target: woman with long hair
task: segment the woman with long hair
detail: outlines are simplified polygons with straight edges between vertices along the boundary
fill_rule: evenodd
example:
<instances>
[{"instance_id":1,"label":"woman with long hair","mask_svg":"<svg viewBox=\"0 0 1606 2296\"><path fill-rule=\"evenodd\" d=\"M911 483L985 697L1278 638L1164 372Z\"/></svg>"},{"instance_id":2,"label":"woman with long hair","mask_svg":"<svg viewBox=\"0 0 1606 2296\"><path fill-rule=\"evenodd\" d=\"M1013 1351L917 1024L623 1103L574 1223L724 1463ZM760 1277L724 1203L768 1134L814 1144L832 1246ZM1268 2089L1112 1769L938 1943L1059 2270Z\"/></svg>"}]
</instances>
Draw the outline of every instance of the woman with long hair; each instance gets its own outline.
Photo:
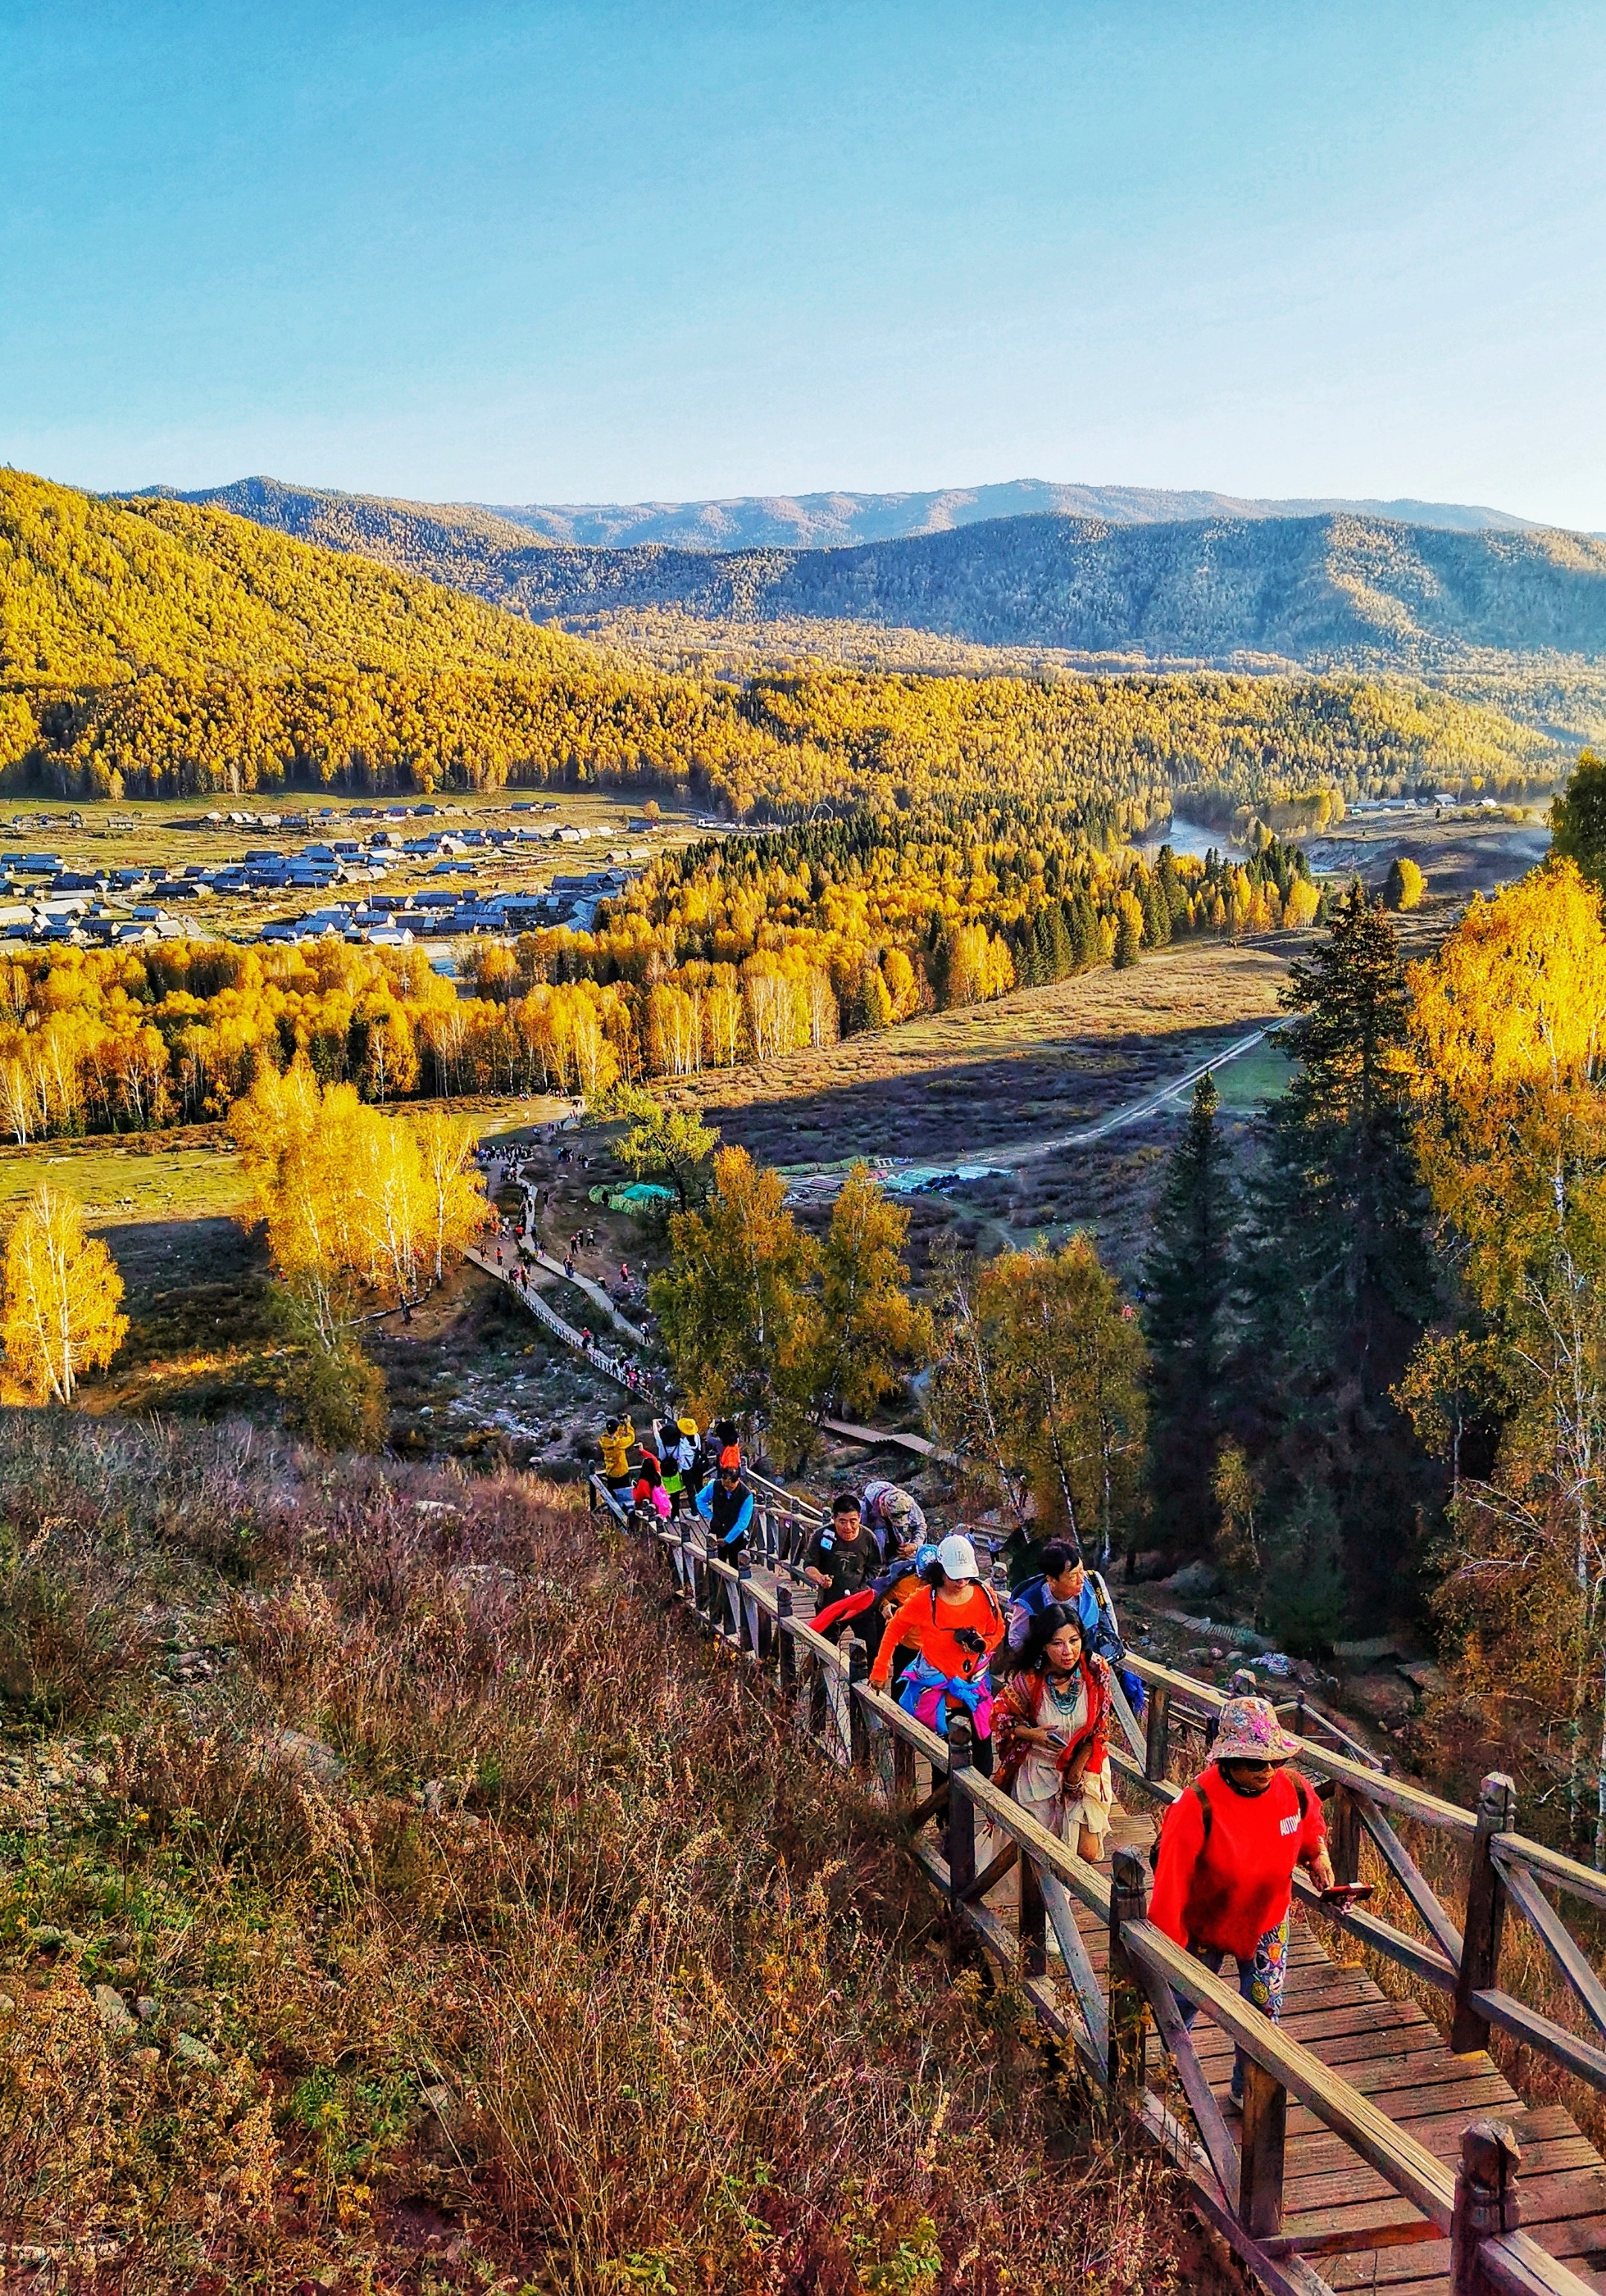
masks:
<instances>
[{"instance_id":1,"label":"woman with long hair","mask_svg":"<svg viewBox=\"0 0 1606 2296\"><path fill-rule=\"evenodd\" d=\"M1000 1759L997 1780L1038 1823L1091 1862L1102 1857L1113 1805L1108 1739L1111 1700L1109 1664L1086 1648L1078 1612L1069 1604L1051 1604L1036 1614L1014 1670L998 1692L994 1712Z\"/></svg>"}]
</instances>

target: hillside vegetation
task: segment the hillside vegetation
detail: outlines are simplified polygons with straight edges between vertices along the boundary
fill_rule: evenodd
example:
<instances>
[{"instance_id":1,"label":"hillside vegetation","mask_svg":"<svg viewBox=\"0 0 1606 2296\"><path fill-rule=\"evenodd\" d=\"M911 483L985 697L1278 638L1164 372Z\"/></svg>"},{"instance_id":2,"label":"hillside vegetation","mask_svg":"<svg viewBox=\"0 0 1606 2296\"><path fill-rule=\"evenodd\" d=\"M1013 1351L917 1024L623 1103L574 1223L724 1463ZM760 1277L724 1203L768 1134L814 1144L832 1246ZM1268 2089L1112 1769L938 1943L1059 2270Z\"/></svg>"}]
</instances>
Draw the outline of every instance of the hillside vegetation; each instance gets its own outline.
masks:
<instances>
[{"instance_id":1,"label":"hillside vegetation","mask_svg":"<svg viewBox=\"0 0 1606 2296\"><path fill-rule=\"evenodd\" d=\"M1019 2034L1019 1997L978 2015L980 1990L915 1950L930 1904L881 1849L885 1822L836 1770L808 1757L762 1693L684 1628L639 1549L601 1546L588 1519L547 1486L287 1457L247 1431L177 1435L12 1412L0 1414L0 1464L12 1497L0 1546L0 1678L13 1733L0 1791L0 2213L17 2244L99 2243L85 2278L138 2296L175 2289L566 2292L931 2289L951 2273L981 2292L1010 2286L1158 2292L1175 2284L1180 2226L1155 2167L1098 2161Z\"/></svg>"},{"instance_id":2,"label":"hillside vegetation","mask_svg":"<svg viewBox=\"0 0 1606 2296\"><path fill-rule=\"evenodd\" d=\"M317 550L224 514L158 498L113 504L15 472L0 470L0 683L77 686L124 683L152 671L170 677L223 673L271 677L322 668L406 675L447 668L542 673L573 652L558 640L414 572L382 570L368 556Z\"/></svg>"},{"instance_id":3,"label":"hillside vegetation","mask_svg":"<svg viewBox=\"0 0 1606 2296\"><path fill-rule=\"evenodd\" d=\"M340 550L292 541L241 518L154 497L112 504L14 472L0 474L0 767L14 783L77 795L170 794L310 785L372 790L598 782L694 787L737 814L783 818L817 807L905 807L977 783L1087 816L1125 806L1121 826L1143 826L1184 792L1217 789L1233 805L1256 805L1287 785L1359 791L1445 775L1506 783L1548 776L1547 742L1487 706L1381 681L1305 677L940 678L824 669L744 679L668 674L601 654L455 591L373 562L350 529ZM530 545L525 557L605 576L612 556ZM741 562L682 554L716 583ZM401 520L383 544L398 554L422 532ZM494 556L494 527L477 545ZM769 611L756 592L743 611Z\"/></svg>"},{"instance_id":4,"label":"hillside vegetation","mask_svg":"<svg viewBox=\"0 0 1606 2296\"><path fill-rule=\"evenodd\" d=\"M1458 531L1340 511L1298 518L1227 515L1135 524L1069 514L1005 516L841 548L772 545L721 551L652 540L611 549L532 537L481 512L393 504L248 481L213 498L270 526L404 565L538 619L595 626L597 617L673 609L704 625L840 622L929 631L968 643L1188 664L1438 671L1456 665L1516 671L1550 655L1594 661L1606 656L1606 539L1546 529Z\"/></svg>"},{"instance_id":5,"label":"hillside vegetation","mask_svg":"<svg viewBox=\"0 0 1606 2296\"><path fill-rule=\"evenodd\" d=\"M337 528L381 532L391 520L511 525L553 541L612 547L654 542L709 550L840 546L941 531L988 520L1053 512L1135 524L1219 518L1288 518L1336 511L1463 530L1521 529L1533 522L1487 507L1413 501L1278 500L1238 497L1216 492L1024 480L910 492L830 492L671 503L496 505L426 505L299 487L258 476L176 497L256 517L307 540L332 539Z\"/></svg>"}]
</instances>

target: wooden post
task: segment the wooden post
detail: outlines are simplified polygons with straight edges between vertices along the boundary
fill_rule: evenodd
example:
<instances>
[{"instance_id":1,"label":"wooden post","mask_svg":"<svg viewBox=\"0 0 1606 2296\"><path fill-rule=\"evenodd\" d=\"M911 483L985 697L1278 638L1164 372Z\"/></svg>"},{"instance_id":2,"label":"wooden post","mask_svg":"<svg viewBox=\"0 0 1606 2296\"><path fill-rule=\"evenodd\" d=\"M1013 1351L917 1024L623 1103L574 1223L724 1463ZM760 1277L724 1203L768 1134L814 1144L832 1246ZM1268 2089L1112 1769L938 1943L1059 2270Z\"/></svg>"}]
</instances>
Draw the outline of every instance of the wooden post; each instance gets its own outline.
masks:
<instances>
[{"instance_id":1,"label":"wooden post","mask_svg":"<svg viewBox=\"0 0 1606 2296\"><path fill-rule=\"evenodd\" d=\"M1045 1906L1038 1871L1029 1856L1023 1852L1019 1862L1019 1917L1020 1972L1022 1980L1044 1977L1047 1971Z\"/></svg>"},{"instance_id":2,"label":"wooden post","mask_svg":"<svg viewBox=\"0 0 1606 2296\"><path fill-rule=\"evenodd\" d=\"M901 1801L913 1800L915 1792L916 1778L914 1749L902 1735L894 1734L892 1742L893 1751L893 1788L895 1800Z\"/></svg>"},{"instance_id":3,"label":"wooden post","mask_svg":"<svg viewBox=\"0 0 1606 2296\"><path fill-rule=\"evenodd\" d=\"M1148 1874L1140 1854L1129 1849L1118 1849L1113 1855L1109 1938L1109 2022L1108 2073L1112 2090L1127 2103L1134 2104L1143 2090L1148 2012L1144 1990L1127 1960L1121 1935L1123 1923L1147 1918Z\"/></svg>"},{"instance_id":4,"label":"wooden post","mask_svg":"<svg viewBox=\"0 0 1606 2296\"><path fill-rule=\"evenodd\" d=\"M1244 2228L1255 2238L1267 2238L1280 2233L1282 2222L1285 2132L1287 2093L1282 2083L1245 2052L1242 2055L1243 2083L1239 2218Z\"/></svg>"},{"instance_id":5,"label":"wooden post","mask_svg":"<svg viewBox=\"0 0 1606 2296\"><path fill-rule=\"evenodd\" d=\"M1474 1994L1496 1986L1507 1894L1489 1846L1494 1836L1514 1829L1517 1795L1511 1777L1495 1773L1483 1779L1477 1803L1477 1822L1467 1892L1462 1960L1457 1980L1450 2047L1459 2054L1487 2048L1489 2023L1471 2005Z\"/></svg>"},{"instance_id":6,"label":"wooden post","mask_svg":"<svg viewBox=\"0 0 1606 2296\"><path fill-rule=\"evenodd\" d=\"M951 1892L950 1956L956 1963L965 1954L969 1932L958 1903L976 1879L974 1807L964 1787L973 1758L973 1738L970 1717L956 1706L949 1713L946 1726L949 1791L946 1814L946 1847Z\"/></svg>"},{"instance_id":7,"label":"wooden post","mask_svg":"<svg viewBox=\"0 0 1606 2296\"><path fill-rule=\"evenodd\" d=\"M1509 2123L1487 2118L1471 2123L1463 2133L1451 2232L1451 2296L1491 2296L1492 2284L1481 2271L1479 2252L1483 2241L1520 2226L1518 2178L1522 2155Z\"/></svg>"},{"instance_id":8,"label":"wooden post","mask_svg":"<svg viewBox=\"0 0 1606 2296\"><path fill-rule=\"evenodd\" d=\"M775 1587L777 1660L778 1686L783 1694L789 1696L795 1690L797 1677L795 1644L788 1627L792 1612L791 1590L785 1582L778 1579Z\"/></svg>"},{"instance_id":9,"label":"wooden post","mask_svg":"<svg viewBox=\"0 0 1606 2296\"><path fill-rule=\"evenodd\" d=\"M1329 1816L1329 1850L1337 1882L1352 1883L1358 1881L1362 1827L1353 1792L1343 1784L1335 1784Z\"/></svg>"},{"instance_id":10,"label":"wooden post","mask_svg":"<svg viewBox=\"0 0 1606 2296\"><path fill-rule=\"evenodd\" d=\"M692 1570L692 1529L690 1519L683 1516L679 1525L679 1578L683 1600L694 1601Z\"/></svg>"},{"instance_id":11,"label":"wooden post","mask_svg":"<svg viewBox=\"0 0 1606 2296\"><path fill-rule=\"evenodd\" d=\"M748 1611L748 1598L750 1592L751 1570L748 1555L744 1552L738 1559L737 1566L738 1577L733 1592L734 1601L737 1651L741 1652L747 1648L750 1626ZM756 1631L753 1636L753 1656L758 1656Z\"/></svg>"},{"instance_id":12,"label":"wooden post","mask_svg":"<svg viewBox=\"0 0 1606 2296\"><path fill-rule=\"evenodd\" d=\"M1151 1784L1164 1781L1168 1775L1169 1755L1170 1693L1168 1687L1157 1685L1150 1689L1146 1717L1144 1775Z\"/></svg>"},{"instance_id":13,"label":"wooden post","mask_svg":"<svg viewBox=\"0 0 1606 2296\"><path fill-rule=\"evenodd\" d=\"M867 1646L857 1637L850 1634L844 1638L842 1646L847 1662L845 1693L848 1706L850 1764L856 1772L866 1771L869 1764L869 1730L864 1709L854 1688L866 1680L869 1669Z\"/></svg>"}]
</instances>

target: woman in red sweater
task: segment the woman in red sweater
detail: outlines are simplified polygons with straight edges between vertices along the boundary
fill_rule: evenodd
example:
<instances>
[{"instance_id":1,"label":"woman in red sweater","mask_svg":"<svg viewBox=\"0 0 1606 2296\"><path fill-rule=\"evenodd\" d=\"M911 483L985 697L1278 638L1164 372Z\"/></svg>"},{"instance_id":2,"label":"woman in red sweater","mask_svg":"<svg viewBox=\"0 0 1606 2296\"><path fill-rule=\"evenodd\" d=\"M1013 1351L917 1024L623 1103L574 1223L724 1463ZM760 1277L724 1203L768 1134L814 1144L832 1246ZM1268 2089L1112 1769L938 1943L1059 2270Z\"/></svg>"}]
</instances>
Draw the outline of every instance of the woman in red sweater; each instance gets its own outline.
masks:
<instances>
[{"instance_id":1,"label":"woman in red sweater","mask_svg":"<svg viewBox=\"0 0 1606 2296\"><path fill-rule=\"evenodd\" d=\"M1307 1784L1283 1767L1299 1750L1299 1741L1282 1729L1269 1701L1241 1697L1224 1706L1211 1763L1168 1809L1160 1831L1149 1916L1160 1930L1216 1972L1230 1952L1235 1958L1241 1995L1276 2022L1281 2014L1294 1866L1306 1866L1319 1889L1334 1884L1320 1804ZM1242 2059L1235 2055L1232 2101L1241 2101ZM1190 2005L1181 2005L1186 2023L1196 2013Z\"/></svg>"}]
</instances>

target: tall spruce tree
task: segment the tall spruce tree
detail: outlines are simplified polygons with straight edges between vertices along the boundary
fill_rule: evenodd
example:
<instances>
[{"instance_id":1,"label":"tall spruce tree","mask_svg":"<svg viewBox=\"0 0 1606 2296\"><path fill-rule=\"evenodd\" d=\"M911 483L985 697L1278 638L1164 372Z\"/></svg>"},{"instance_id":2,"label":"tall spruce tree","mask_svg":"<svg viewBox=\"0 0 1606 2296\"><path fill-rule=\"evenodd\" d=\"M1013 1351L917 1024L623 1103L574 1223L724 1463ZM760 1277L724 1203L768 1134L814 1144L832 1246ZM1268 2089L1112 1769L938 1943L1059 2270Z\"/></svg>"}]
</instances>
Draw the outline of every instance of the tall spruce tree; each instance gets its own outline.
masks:
<instances>
[{"instance_id":1,"label":"tall spruce tree","mask_svg":"<svg viewBox=\"0 0 1606 2296\"><path fill-rule=\"evenodd\" d=\"M1277 1034L1298 1064L1290 1087L1260 1120L1261 1157L1250 1190L1239 1292L1242 1339L1234 1372L1234 1419L1264 1488L1272 1547L1298 1557L1307 1541L1277 1535L1323 1521L1334 1525L1345 1583L1341 1600L1335 1577L1326 1632L1337 1632L1345 1606L1352 1619L1372 1623L1409 1595L1419 1512L1437 1497L1435 1479L1391 1393L1436 1303L1435 1269L1425 1236L1427 1204L1412 1152L1399 1054L1406 1037L1407 991L1392 922L1356 882L1335 906L1330 936L1291 969L1281 1002L1295 1017ZM1323 1637L1299 1563L1291 1562L1281 1591L1274 1572L1264 1595L1270 1625L1312 1643Z\"/></svg>"},{"instance_id":2,"label":"tall spruce tree","mask_svg":"<svg viewBox=\"0 0 1606 2296\"><path fill-rule=\"evenodd\" d=\"M1170 1160L1144 1269L1144 1320L1151 1349L1151 1484L1157 1529L1168 1545L1201 1552L1213 1543L1217 1512L1211 1481L1220 1427L1226 1316L1232 1275L1231 1243L1238 1205L1229 1152L1217 1128L1218 1095L1208 1074L1196 1086L1186 1128Z\"/></svg>"}]
</instances>

